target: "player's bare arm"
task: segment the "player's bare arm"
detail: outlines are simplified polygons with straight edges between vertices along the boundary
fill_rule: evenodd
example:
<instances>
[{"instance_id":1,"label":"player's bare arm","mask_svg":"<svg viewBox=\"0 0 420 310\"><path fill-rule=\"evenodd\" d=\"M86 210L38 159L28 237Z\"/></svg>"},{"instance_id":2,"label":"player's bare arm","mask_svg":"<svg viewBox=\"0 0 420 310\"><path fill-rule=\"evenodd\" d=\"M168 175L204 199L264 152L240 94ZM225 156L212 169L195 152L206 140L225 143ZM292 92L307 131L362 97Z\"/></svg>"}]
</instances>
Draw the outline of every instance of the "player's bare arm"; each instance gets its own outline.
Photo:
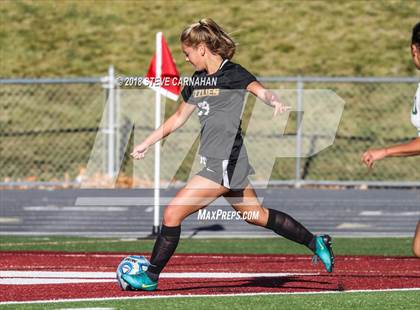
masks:
<instances>
[{"instance_id":1,"label":"player's bare arm","mask_svg":"<svg viewBox=\"0 0 420 310\"><path fill-rule=\"evenodd\" d=\"M375 161L383 159L387 157L406 157L420 155L420 138L417 138L407 143L400 144L388 147L376 149L372 149L365 152L362 156L361 161L370 168L374 168Z\"/></svg>"},{"instance_id":2,"label":"player's bare arm","mask_svg":"<svg viewBox=\"0 0 420 310\"><path fill-rule=\"evenodd\" d=\"M275 116L278 114L280 114L290 110L290 106L285 106L280 100L276 94L271 91L266 89L260 82L256 81L254 81L248 85L247 90L248 91L253 94L260 99L265 103L275 108L274 109L273 115Z\"/></svg>"},{"instance_id":3,"label":"player's bare arm","mask_svg":"<svg viewBox=\"0 0 420 310\"><path fill-rule=\"evenodd\" d=\"M149 147L167 136L178 129L186 122L193 112L195 110L196 106L186 103L182 101L179 106L176 112L163 123L159 128L154 131L140 144L134 147L133 151L130 155L135 159L140 159L144 157Z\"/></svg>"}]
</instances>

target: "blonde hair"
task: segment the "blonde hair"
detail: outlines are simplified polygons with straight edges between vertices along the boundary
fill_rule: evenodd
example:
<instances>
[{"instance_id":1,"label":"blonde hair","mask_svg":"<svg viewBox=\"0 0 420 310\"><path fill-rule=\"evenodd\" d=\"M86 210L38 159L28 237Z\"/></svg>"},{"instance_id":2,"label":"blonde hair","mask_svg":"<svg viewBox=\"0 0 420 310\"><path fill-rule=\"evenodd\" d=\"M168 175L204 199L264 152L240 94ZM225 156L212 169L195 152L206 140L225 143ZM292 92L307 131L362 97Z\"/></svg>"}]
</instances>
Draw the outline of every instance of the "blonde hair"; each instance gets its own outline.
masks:
<instances>
[{"instance_id":1,"label":"blonde hair","mask_svg":"<svg viewBox=\"0 0 420 310\"><path fill-rule=\"evenodd\" d=\"M207 47L211 52L220 56L225 59L231 59L234 55L236 48L236 44L230 36L213 20L209 18L204 18L206 19L202 19L197 23L192 24L186 28L185 28L180 37L180 41L184 44L191 47L197 47L201 43L205 43Z\"/></svg>"}]
</instances>

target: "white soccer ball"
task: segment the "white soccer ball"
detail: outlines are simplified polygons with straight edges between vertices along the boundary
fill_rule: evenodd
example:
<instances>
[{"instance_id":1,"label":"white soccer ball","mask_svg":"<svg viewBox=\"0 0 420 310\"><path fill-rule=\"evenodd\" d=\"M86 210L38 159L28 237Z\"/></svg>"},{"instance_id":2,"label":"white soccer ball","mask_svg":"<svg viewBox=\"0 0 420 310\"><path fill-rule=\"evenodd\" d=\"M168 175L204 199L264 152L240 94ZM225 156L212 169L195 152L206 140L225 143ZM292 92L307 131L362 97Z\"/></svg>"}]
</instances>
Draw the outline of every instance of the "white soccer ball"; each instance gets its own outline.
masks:
<instances>
[{"instance_id":1,"label":"white soccer ball","mask_svg":"<svg viewBox=\"0 0 420 310\"><path fill-rule=\"evenodd\" d=\"M125 274L134 275L142 273L147 271L148 267L150 266L150 262L143 256L136 256L132 255L134 256L129 256L123 259L120 263L118 267L117 266L116 276L118 283L122 290L132 290L131 286L127 282L123 280L122 275Z\"/></svg>"}]
</instances>

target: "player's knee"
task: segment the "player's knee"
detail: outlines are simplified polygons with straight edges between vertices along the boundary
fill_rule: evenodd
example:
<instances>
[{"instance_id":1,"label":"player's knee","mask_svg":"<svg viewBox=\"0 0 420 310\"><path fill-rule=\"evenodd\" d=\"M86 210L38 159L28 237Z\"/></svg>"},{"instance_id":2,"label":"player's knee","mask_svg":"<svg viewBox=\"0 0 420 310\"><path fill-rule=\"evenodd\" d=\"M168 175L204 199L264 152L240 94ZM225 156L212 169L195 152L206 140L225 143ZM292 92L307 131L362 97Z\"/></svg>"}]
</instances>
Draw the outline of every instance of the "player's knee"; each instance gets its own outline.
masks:
<instances>
[{"instance_id":1,"label":"player's knee","mask_svg":"<svg viewBox=\"0 0 420 310\"><path fill-rule=\"evenodd\" d=\"M163 218L163 224L167 226L177 226L181 224L183 219L181 214L180 213L176 208L169 206L167 206L164 211Z\"/></svg>"}]
</instances>

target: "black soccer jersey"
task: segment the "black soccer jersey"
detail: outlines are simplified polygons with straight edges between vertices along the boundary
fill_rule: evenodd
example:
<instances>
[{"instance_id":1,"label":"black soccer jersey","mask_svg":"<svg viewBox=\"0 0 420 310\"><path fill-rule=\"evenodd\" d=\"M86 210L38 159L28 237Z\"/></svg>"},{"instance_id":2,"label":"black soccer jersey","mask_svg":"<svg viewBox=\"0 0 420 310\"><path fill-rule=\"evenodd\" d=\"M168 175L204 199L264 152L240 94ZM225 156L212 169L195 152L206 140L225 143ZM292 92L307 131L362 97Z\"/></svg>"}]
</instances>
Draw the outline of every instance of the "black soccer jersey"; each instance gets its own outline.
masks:
<instances>
[{"instance_id":1,"label":"black soccer jersey","mask_svg":"<svg viewBox=\"0 0 420 310\"><path fill-rule=\"evenodd\" d=\"M184 87L181 93L184 101L197 106L199 119L201 125L200 138L200 146L199 155L207 157L221 159L232 159L242 157L247 155L243 142L241 123L241 118L247 86L257 79L240 65L232 62L228 60L224 60L218 71L213 74L209 75L204 71L199 71L195 72L190 81L190 85Z\"/></svg>"}]
</instances>

